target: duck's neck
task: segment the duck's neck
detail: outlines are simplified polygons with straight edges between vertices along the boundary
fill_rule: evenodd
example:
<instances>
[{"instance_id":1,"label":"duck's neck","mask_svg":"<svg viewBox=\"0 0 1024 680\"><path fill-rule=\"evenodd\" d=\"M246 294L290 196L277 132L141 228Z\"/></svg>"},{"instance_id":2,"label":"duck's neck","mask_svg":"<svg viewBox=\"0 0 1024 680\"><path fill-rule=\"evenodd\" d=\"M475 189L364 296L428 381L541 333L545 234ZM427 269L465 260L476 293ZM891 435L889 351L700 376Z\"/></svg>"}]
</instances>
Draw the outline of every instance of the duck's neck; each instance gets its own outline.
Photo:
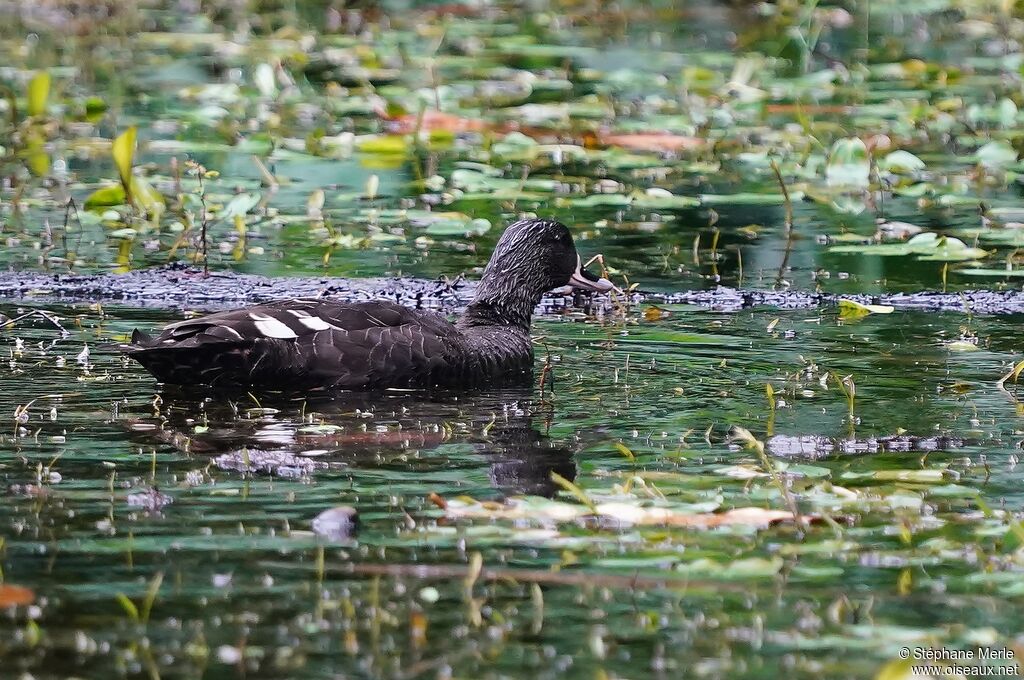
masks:
<instances>
[{"instance_id":1,"label":"duck's neck","mask_svg":"<svg viewBox=\"0 0 1024 680\"><path fill-rule=\"evenodd\" d=\"M473 299L458 322L459 327L466 328L496 326L518 329L525 333L529 333L533 311L539 303L543 294L534 292L532 286L522 285L518 282L506 282L499 285L493 279L486 277L480 283Z\"/></svg>"}]
</instances>

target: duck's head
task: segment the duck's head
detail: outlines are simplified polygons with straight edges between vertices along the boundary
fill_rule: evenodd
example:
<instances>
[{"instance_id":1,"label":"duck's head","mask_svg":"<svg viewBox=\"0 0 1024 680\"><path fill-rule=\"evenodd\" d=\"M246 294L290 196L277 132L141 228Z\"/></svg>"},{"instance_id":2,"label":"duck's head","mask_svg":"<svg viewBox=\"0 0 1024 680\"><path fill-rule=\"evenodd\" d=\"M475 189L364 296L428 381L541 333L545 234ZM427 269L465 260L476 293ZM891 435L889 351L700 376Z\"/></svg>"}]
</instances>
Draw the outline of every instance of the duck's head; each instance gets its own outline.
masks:
<instances>
[{"instance_id":1,"label":"duck's head","mask_svg":"<svg viewBox=\"0 0 1024 680\"><path fill-rule=\"evenodd\" d=\"M510 225L500 238L485 270L474 300L468 311L472 315L497 318L500 322L529 324L530 315L545 292L567 286L589 291L604 292L616 289L611 282L586 270L577 251L570 230L563 224L553 220L525 219Z\"/></svg>"}]
</instances>

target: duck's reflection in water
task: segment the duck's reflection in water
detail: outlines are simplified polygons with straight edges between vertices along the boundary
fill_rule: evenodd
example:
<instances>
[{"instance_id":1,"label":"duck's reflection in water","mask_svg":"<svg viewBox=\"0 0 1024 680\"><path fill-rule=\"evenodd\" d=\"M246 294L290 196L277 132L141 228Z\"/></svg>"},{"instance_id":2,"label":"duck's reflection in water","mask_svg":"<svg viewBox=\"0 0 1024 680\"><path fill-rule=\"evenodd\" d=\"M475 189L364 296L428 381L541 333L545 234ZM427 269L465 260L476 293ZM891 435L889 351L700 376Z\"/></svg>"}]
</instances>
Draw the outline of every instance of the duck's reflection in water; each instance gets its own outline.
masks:
<instances>
[{"instance_id":1,"label":"duck's reflection in water","mask_svg":"<svg viewBox=\"0 0 1024 680\"><path fill-rule=\"evenodd\" d=\"M335 466L423 469L425 462L437 471L428 453L443 447L463 455L445 458L455 467L466 467L467 449L487 462L492 487L504 494L552 495L559 487L552 481L552 471L570 481L576 477L576 441L558 442L545 434L552 415L551 406L538 403L530 389L508 389L497 391L465 393L386 390L378 393L346 393L302 399L266 396L229 400L222 397L200 397L167 389L155 397L151 416L121 419L138 440L165 442L191 454L209 456L217 468L245 473L300 477L316 475Z\"/></svg>"}]
</instances>

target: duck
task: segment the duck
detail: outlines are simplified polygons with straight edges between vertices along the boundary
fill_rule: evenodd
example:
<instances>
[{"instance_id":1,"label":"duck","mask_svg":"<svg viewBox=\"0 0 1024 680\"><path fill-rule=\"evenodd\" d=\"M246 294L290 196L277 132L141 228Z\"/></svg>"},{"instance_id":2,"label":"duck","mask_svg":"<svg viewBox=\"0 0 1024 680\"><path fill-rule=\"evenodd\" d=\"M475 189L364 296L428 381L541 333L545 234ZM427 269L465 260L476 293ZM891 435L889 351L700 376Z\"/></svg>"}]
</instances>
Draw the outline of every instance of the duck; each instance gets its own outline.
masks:
<instances>
[{"instance_id":1,"label":"duck","mask_svg":"<svg viewBox=\"0 0 1024 680\"><path fill-rule=\"evenodd\" d=\"M556 220L524 219L509 225L499 239L469 305L454 322L441 314L384 301L352 303L320 298L287 299L202 316L169 324L154 337L136 328L121 351L140 364L162 384L180 386L207 386L215 389L280 391L498 387L529 383L535 356L530 332L533 312L546 292L567 287L601 294L618 289L612 282L585 269L569 228Z\"/></svg>"}]
</instances>

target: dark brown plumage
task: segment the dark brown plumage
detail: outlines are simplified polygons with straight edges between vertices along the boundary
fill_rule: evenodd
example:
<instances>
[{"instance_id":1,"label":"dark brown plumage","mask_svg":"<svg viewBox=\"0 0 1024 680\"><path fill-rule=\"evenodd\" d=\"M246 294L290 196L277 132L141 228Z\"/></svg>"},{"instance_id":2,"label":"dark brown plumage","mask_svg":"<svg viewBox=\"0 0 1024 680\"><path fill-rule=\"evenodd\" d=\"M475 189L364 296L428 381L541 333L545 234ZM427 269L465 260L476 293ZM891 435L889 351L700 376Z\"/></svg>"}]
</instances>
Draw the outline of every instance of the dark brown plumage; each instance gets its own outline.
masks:
<instances>
[{"instance_id":1,"label":"dark brown plumage","mask_svg":"<svg viewBox=\"0 0 1024 680\"><path fill-rule=\"evenodd\" d=\"M284 390L503 385L524 381L532 371L533 355L529 332L532 313L545 291L568 285L596 291L612 290L612 283L584 271L567 227L555 221L525 220L511 225L500 238L470 306L454 324L438 314L408 308L388 302L344 303L321 299L293 299L228 311L170 324L155 339L137 330L123 350L162 382L177 384L204 384L216 387Z\"/></svg>"}]
</instances>

